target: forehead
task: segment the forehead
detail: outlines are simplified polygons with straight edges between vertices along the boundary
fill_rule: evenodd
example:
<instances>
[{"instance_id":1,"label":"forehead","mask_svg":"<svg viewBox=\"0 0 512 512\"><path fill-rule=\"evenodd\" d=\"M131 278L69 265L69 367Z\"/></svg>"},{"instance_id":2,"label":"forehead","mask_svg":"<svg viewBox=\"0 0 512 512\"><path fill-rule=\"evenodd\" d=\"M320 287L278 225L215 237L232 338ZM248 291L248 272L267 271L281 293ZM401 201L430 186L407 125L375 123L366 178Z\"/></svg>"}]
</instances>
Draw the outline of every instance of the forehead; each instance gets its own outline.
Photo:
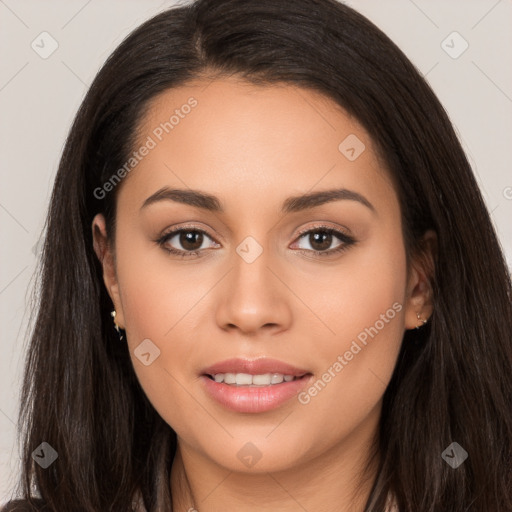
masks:
<instances>
[{"instance_id":1,"label":"forehead","mask_svg":"<svg viewBox=\"0 0 512 512\"><path fill-rule=\"evenodd\" d=\"M170 185L184 188L203 189L220 197L240 199L242 193L248 205L256 206L264 198L270 201L289 194L340 186L353 189L364 188L366 193L377 194L383 187L392 188L382 163L366 130L339 105L319 92L286 84L254 85L240 79L231 77L211 80L198 80L179 87L167 90L152 99L138 129L138 140L135 151L144 146L148 148L128 176L126 184L132 199L146 197L162 186Z\"/></svg>"}]
</instances>

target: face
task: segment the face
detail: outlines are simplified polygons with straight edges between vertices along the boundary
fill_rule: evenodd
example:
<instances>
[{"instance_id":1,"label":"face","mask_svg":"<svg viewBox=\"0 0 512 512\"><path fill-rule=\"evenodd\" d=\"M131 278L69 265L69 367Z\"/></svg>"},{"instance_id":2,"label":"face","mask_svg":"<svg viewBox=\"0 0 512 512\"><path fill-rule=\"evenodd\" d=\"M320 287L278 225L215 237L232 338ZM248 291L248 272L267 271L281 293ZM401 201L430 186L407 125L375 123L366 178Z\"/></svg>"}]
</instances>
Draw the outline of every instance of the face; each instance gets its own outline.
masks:
<instances>
[{"instance_id":1,"label":"face","mask_svg":"<svg viewBox=\"0 0 512 512\"><path fill-rule=\"evenodd\" d=\"M395 189L367 132L335 103L316 92L287 85L255 86L231 78L192 83L166 92L155 98L139 130L139 143L149 148L122 182L118 191L115 266L112 259L114 248L106 246L103 216L99 215L93 221L95 249L103 263L105 284L117 311L116 321L125 330L135 373L154 408L177 433L180 445L201 458L233 471L277 471L307 463L319 457L350 452L377 429L382 397L393 371L405 330L418 326L417 312L427 319L421 271L407 269L399 203ZM235 358L233 365L210 367Z\"/></svg>"}]
</instances>

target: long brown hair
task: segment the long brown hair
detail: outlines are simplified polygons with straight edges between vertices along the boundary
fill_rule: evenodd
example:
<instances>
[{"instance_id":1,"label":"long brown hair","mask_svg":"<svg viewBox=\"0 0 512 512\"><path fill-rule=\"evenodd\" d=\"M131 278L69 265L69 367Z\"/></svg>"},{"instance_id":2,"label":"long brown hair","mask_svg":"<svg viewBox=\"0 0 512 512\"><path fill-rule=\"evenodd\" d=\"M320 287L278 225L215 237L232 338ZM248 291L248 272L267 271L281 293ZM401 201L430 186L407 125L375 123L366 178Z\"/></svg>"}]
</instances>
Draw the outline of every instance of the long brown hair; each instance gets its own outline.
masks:
<instances>
[{"instance_id":1,"label":"long brown hair","mask_svg":"<svg viewBox=\"0 0 512 512\"><path fill-rule=\"evenodd\" d=\"M434 313L427 327L406 332L393 377L385 393L378 440L381 461L365 512L383 512L388 492L395 494L400 511L423 512L511 512L512 506L512 331L511 282L500 246L470 166L447 115L432 90L399 48L365 17L336 0L201 0L157 15L132 32L110 56L94 80L78 112L66 142L54 186L45 229L36 318L27 354L18 427L23 436L20 493L29 510L68 511L128 511L134 494L139 490L148 511L171 510L170 471L176 447L176 435L151 406L136 378L126 344L120 343L110 317L112 305L102 280L101 267L92 249L91 222L97 212L106 214L108 235L115 234L116 190L98 198L94 192L121 167L133 149L139 123L154 95L198 77L236 75L257 84L287 83L315 89L344 107L371 135L396 184L400 200L407 253L413 253L423 232L432 228L439 238L434 279ZM470 456L455 470L444 461L440 454L455 440ZM30 455L44 441L56 450L59 458L45 470Z\"/></svg>"}]
</instances>

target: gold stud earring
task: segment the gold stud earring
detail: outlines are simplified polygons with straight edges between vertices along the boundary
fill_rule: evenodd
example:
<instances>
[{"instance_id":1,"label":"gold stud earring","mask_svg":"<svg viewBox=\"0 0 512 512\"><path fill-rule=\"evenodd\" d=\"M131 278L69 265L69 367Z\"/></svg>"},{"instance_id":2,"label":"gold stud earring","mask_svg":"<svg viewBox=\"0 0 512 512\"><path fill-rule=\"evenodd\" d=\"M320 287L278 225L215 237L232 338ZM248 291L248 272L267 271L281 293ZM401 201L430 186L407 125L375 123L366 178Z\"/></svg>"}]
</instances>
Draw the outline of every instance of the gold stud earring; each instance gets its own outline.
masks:
<instances>
[{"instance_id":1,"label":"gold stud earring","mask_svg":"<svg viewBox=\"0 0 512 512\"><path fill-rule=\"evenodd\" d=\"M124 331L118 326L115 319L116 315L116 311L114 310L110 312L113 319L114 325L115 328L118 333L121 342L124 338L124 336L122 332L120 331Z\"/></svg>"},{"instance_id":2,"label":"gold stud earring","mask_svg":"<svg viewBox=\"0 0 512 512\"><path fill-rule=\"evenodd\" d=\"M415 329L418 329L427 323L427 321L426 319L422 319L420 314L418 313L416 313L417 317L420 322L422 322L421 324L416 326Z\"/></svg>"}]
</instances>

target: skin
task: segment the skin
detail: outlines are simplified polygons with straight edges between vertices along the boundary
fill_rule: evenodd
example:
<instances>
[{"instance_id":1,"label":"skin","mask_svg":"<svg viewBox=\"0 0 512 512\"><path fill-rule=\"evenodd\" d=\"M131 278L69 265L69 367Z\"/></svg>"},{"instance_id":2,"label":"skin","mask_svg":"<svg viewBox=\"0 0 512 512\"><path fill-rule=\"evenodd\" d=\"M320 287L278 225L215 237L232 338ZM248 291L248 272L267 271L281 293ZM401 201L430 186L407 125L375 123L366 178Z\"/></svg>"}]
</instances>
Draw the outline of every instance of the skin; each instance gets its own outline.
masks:
<instances>
[{"instance_id":1,"label":"skin","mask_svg":"<svg viewBox=\"0 0 512 512\"><path fill-rule=\"evenodd\" d=\"M93 220L94 249L103 266L105 285L115 306L117 324L125 329L135 373L153 406L178 435L178 450L172 469L173 510L186 511L193 507L202 512L227 510L262 511L361 511L369 494L377 460L365 480L360 473L378 428L384 391L390 381L405 330L416 327L432 313L427 271L417 258L407 268L398 196L367 132L339 106L317 92L289 85L255 86L232 77L197 81L158 95L139 128L141 142L192 95L199 104L151 151L123 181L119 188L115 248L107 242L103 215L99 214ZM206 366L233 357L272 357L311 371L314 382L346 352L357 335L376 322L396 302L403 307L307 405L294 398L279 408L264 413L246 414L229 411L211 399L202 388L199 375ZM337 200L303 212L279 214L282 202L291 195L343 187L360 193L373 205L375 211L354 200ZM217 196L226 210L214 213L165 199L141 210L144 200L164 186L197 189ZM191 227L208 232L196 245L201 255L182 258L171 255L154 241L171 227ZM309 235L299 237L299 230L317 228L319 224L343 231L357 241L342 252L323 257L313 254L313 248L327 252L343 243L334 236L322 246ZM349 161L337 148L349 134L354 134L367 146L357 159ZM133 354L136 347L147 337L160 349L160 356L147 367ZM248 235L255 239L264 252L249 265L235 250ZM262 458L249 468L236 455L247 442L255 444ZM165 244L184 251L178 235Z\"/></svg>"}]
</instances>

